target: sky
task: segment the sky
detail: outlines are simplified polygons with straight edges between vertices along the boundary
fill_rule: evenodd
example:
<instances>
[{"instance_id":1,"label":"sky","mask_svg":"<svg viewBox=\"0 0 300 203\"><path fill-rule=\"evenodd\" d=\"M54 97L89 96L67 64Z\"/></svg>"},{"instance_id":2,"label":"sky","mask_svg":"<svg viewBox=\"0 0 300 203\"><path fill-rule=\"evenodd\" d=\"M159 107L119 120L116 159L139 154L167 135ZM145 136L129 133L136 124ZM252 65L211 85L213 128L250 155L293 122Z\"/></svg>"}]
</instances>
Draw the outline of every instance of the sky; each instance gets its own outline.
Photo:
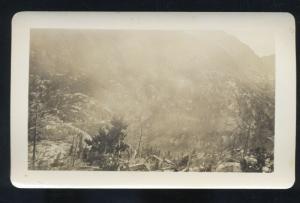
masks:
<instances>
[{"instance_id":1,"label":"sky","mask_svg":"<svg viewBox=\"0 0 300 203\"><path fill-rule=\"evenodd\" d=\"M242 42L246 44L259 56L266 56L274 54L275 47L274 40L274 36L271 34L267 32L253 31L250 32L242 30L236 30L232 31L225 31L229 34L233 35L239 39Z\"/></svg>"}]
</instances>

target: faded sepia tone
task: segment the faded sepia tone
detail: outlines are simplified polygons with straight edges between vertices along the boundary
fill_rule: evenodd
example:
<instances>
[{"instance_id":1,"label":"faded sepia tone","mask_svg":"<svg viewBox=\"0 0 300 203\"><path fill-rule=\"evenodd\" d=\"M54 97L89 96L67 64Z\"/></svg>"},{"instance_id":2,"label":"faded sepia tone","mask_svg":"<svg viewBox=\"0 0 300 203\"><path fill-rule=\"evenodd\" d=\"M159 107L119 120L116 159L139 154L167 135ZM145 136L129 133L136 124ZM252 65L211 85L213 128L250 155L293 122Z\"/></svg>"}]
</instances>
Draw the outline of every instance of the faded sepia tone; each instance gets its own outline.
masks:
<instances>
[{"instance_id":1,"label":"faded sepia tone","mask_svg":"<svg viewBox=\"0 0 300 203\"><path fill-rule=\"evenodd\" d=\"M28 155L28 166L30 170L90 170L113 171L157 171L240 172L273 172L274 124L274 82L275 76L274 57L274 45L272 38L262 33L253 33L214 31L95 30L32 29L30 40L29 120Z\"/></svg>"}]
</instances>

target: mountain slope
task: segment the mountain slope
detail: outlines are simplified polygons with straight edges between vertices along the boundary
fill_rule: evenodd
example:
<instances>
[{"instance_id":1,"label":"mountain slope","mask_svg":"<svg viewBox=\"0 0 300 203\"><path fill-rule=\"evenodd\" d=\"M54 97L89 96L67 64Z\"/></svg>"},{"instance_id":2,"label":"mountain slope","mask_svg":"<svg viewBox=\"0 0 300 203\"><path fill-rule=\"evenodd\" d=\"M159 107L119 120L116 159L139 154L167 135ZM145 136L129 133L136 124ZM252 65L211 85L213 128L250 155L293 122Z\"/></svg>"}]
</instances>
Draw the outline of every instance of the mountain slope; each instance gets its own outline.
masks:
<instances>
[{"instance_id":1,"label":"mountain slope","mask_svg":"<svg viewBox=\"0 0 300 203\"><path fill-rule=\"evenodd\" d=\"M59 73L63 75L74 76L83 75L81 85L73 85L71 91L83 92L97 101L97 108L93 109L94 113L98 113L100 118L108 118L113 115L124 117L128 125L128 141L132 146L136 146L141 135L143 146L158 146L166 150L183 151L201 147L209 137L214 137L217 143L222 136L229 136L235 133L241 121L240 114L250 98L261 101L260 106L274 102L274 69L271 58L260 58L247 46L234 37L221 31L199 31L195 32L175 31L92 31L52 30L44 31L36 30L31 32L31 71L42 75L46 72ZM109 115L102 116L103 112L110 112ZM61 81L63 85L69 81ZM241 107L240 100L245 103ZM273 110L270 104L271 115ZM104 122L98 118L99 123ZM270 102L265 99L269 98Z\"/></svg>"}]
</instances>

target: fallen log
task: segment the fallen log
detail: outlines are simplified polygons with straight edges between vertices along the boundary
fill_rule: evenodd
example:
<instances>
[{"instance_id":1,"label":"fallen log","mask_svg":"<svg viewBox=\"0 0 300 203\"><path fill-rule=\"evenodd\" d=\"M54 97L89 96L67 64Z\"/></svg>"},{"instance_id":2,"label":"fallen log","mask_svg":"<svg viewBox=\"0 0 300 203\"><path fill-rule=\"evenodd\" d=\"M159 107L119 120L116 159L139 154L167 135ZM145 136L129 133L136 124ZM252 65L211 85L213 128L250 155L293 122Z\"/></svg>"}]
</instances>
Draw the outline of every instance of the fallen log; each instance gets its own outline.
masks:
<instances>
[{"instance_id":1,"label":"fallen log","mask_svg":"<svg viewBox=\"0 0 300 203\"><path fill-rule=\"evenodd\" d=\"M149 167L145 164L143 163L138 163L140 164L129 165L129 170L132 171L150 171Z\"/></svg>"},{"instance_id":2,"label":"fallen log","mask_svg":"<svg viewBox=\"0 0 300 203\"><path fill-rule=\"evenodd\" d=\"M234 162L224 162L217 166L216 171L217 172L242 172L240 163Z\"/></svg>"}]
</instances>

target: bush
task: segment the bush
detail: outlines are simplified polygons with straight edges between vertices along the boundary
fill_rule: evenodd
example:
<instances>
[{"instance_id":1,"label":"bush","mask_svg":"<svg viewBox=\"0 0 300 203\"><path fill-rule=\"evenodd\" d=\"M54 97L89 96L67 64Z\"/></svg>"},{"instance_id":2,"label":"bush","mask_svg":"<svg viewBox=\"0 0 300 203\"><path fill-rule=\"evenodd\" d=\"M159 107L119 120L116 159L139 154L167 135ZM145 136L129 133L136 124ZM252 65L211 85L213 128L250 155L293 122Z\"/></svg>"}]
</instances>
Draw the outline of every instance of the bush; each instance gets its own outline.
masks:
<instances>
[{"instance_id":1,"label":"bush","mask_svg":"<svg viewBox=\"0 0 300 203\"><path fill-rule=\"evenodd\" d=\"M84 159L91 164L96 164L103 170L117 170L119 166L119 160L121 157L122 152L129 148L128 147L124 140L127 134L126 135L127 124L121 119L117 118L113 118L109 125L104 126L100 128L97 135L93 136L91 140L85 140L88 146L88 150L85 150L85 154Z\"/></svg>"}]
</instances>

